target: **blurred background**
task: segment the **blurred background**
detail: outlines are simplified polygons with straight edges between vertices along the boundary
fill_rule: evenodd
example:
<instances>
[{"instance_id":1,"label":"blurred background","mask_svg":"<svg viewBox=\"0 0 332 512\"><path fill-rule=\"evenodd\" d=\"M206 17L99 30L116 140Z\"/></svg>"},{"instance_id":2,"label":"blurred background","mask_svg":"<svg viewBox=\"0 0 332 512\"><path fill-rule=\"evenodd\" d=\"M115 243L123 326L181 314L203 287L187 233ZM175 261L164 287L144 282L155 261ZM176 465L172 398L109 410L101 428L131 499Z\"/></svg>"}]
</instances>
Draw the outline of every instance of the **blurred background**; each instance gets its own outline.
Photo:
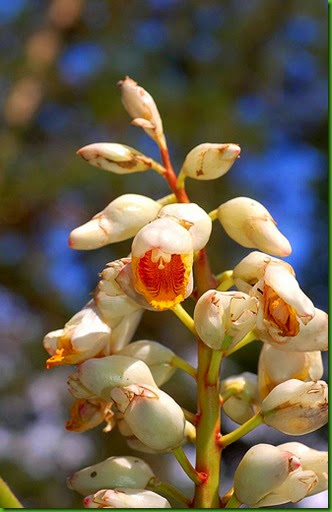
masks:
<instances>
[{"instance_id":1,"label":"blurred background","mask_svg":"<svg viewBox=\"0 0 332 512\"><path fill-rule=\"evenodd\" d=\"M100 427L85 434L67 433L64 426L72 400L67 391L66 378L73 369L60 367L46 372L42 338L46 332L60 327L86 303L106 263L129 253L130 241L89 252L72 252L67 245L68 232L86 221L120 194L134 192L158 198L169 192L161 177L151 172L118 177L90 166L74 153L87 143L104 141L123 142L157 159L159 154L152 140L140 129L130 126L130 119L121 104L116 82L128 74L153 95L161 111L174 165L178 170L187 152L200 142L236 142L242 146L241 157L226 176L215 182L188 181L189 197L209 211L228 199L241 195L255 198L269 209L282 232L290 239L294 250L288 261L294 266L301 286L319 308L327 309L327 2L323 0L240 0L212 1L149 0L128 2L99 0L0 0L0 93L1 101L0 152L1 222L0 247L0 327L2 341L0 359L0 472L27 507L81 507L81 497L66 488L65 479L71 472L115 454L133 454L116 431L104 435ZM195 349L192 337L170 312L159 314L147 312L134 338L161 341L195 364ZM295 439L261 427L224 453L222 490L228 490L237 463L250 445L260 442L280 443ZM216 222L209 247L213 270L217 273L234 266L248 251L229 239ZM185 476L169 454L159 457L135 453L149 462L159 476L177 483L183 490L190 489ZM260 345L257 341L223 364L224 377L247 370L255 372ZM190 379L178 372L164 388L188 409L195 411L195 388ZM298 440L318 449L326 449L327 432L326 428ZM302 501L300 507L327 507L326 493ZM224 433L237 426L223 417ZM195 457L188 447L188 457Z\"/></svg>"}]
</instances>

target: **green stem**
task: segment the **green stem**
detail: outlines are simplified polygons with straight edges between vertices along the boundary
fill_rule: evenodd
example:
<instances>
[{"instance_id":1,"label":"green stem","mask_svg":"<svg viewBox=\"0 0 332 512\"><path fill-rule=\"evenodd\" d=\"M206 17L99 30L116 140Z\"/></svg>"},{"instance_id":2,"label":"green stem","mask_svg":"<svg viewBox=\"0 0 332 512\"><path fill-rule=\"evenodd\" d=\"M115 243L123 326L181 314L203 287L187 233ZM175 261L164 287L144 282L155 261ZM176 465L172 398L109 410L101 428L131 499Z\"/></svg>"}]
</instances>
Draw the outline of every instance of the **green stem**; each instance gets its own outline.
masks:
<instances>
[{"instance_id":1,"label":"green stem","mask_svg":"<svg viewBox=\"0 0 332 512\"><path fill-rule=\"evenodd\" d=\"M175 500L180 503L181 503L187 507L191 507L191 499L186 496L180 491L177 488L166 482L160 481L154 478L152 478L147 485L147 489L160 493L165 496Z\"/></svg>"},{"instance_id":2,"label":"green stem","mask_svg":"<svg viewBox=\"0 0 332 512\"><path fill-rule=\"evenodd\" d=\"M232 270L227 270L216 276L216 278L218 282L217 290L220 291L224 292L228 290L234 285L233 272Z\"/></svg>"},{"instance_id":3,"label":"green stem","mask_svg":"<svg viewBox=\"0 0 332 512\"><path fill-rule=\"evenodd\" d=\"M196 331L194 325L194 321L193 319L185 310L180 304L178 304L171 309L175 314L190 331L195 335L196 335Z\"/></svg>"},{"instance_id":4,"label":"green stem","mask_svg":"<svg viewBox=\"0 0 332 512\"><path fill-rule=\"evenodd\" d=\"M234 493L227 503L225 507L226 508L234 509L235 508L239 508L242 504L237 498Z\"/></svg>"},{"instance_id":5,"label":"green stem","mask_svg":"<svg viewBox=\"0 0 332 512\"><path fill-rule=\"evenodd\" d=\"M219 441L220 444L223 448L236 441L245 435L253 430L264 422L261 413L257 413L256 415L251 418L246 422L242 425L230 433L224 436L220 436Z\"/></svg>"},{"instance_id":6,"label":"green stem","mask_svg":"<svg viewBox=\"0 0 332 512\"><path fill-rule=\"evenodd\" d=\"M210 212L209 212L208 216L209 215L212 221L216 220L218 216L218 209L216 209Z\"/></svg>"},{"instance_id":7,"label":"green stem","mask_svg":"<svg viewBox=\"0 0 332 512\"><path fill-rule=\"evenodd\" d=\"M197 415L194 413L182 407L182 410L184 414L186 420L195 425L197 421Z\"/></svg>"},{"instance_id":8,"label":"green stem","mask_svg":"<svg viewBox=\"0 0 332 512\"><path fill-rule=\"evenodd\" d=\"M253 341L258 339L257 336L256 332L253 330L252 330L238 343L231 349L225 353L226 357L234 353L240 349L247 345Z\"/></svg>"},{"instance_id":9,"label":"green stem","mask_svg":"<svg viewBox=\"0 0 332 512\"><path fill-rule=\"evenodd\" d=\"M230 385L219 395L220 397L221 404L222 404L227 401L230 397L234 395L242 392L244 387L244 384L235 384L235 383Z\"/></svg>"},{"instance_id":10,"label":"green stem","mask_svg":"<svg viewBox=\"0 0 332 512\"><path fill-rule=\"evenodd\" d=\"M195 380L197 376L197 372L196 369L192 367L189 363L180 357L176 355L175 354L170 363L173 367L181 369L191 376L192 376Z\"/></svg>"},{"instance_id":11,"label":"green stem","mask_svg":"<svg viewBox=\"0 0 332 512\"><path fill-rule=\"evenodd\" d=\"M223 355L223 351L221 350L213 350L210 364L209 369L207 375L207 381L208 385L214 386L215 384L219 379L219 375L221 362Z\"/></svg>"},{"instance_id":12,"label":"green stem","mask_svg":"<svg viewBox=\"0 0 332 512\"><path fill-rule=\"evenodd\" d=\"M7 508L24 508L23 506L16 497L11 490L4 480L0 477L0 507Z\"/></svg>"},{"instance_id":13,"label":"green stem","mask_svg":"<svg viewBox=\"0 0 332 512\"><path fill-rule=\"evenodd\" d=\"M157 202L163 206L173 203L177 202L175 194L171 193L173 194L170 194L158 199Z\"/></svg>"},{"instance_id":14,"label":"green stem","mask_svg":"<svg viewBox=\"0 0 332 512\"><path fill-rule=\"evenodd\" d=\"M194 467L191 464L189 460L181 447L178 447L174 449L173 448L172 452L179 463L185 472L188 476L195 484L195 485L200 486L204 480L205 479L205 475L203 475L196 471Z\"/></svg>"}]
</instances>

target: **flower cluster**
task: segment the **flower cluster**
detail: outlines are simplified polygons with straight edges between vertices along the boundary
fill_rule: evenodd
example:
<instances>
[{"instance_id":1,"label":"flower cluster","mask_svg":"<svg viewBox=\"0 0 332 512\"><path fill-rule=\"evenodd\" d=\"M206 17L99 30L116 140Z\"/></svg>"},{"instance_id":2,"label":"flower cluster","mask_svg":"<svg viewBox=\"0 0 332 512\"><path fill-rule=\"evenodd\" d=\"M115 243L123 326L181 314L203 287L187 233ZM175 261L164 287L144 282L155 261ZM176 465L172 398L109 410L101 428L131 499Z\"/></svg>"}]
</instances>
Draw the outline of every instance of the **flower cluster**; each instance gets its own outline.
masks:
<instances>
[{"instance_id":1,"label":"flower cluster","mask_svg":"<svg viewBox=\"0 0 332 512\"><path fill-rule=\"evenodd\" d=\"M110 172L122 174L152 170L164 177L173 193L158 200L136 194L125 194L114 200L90 220L70 232L69 245L72 249L91 250L113 243L133 238L130 255L107 264L101 274L92 299L60 329L51 332L44 337L44 346L48 353L47 368L65 364L78 366L68 379L69 391L75 397L66 429L81 433L105 422L104 432L117 428L126 439L129 447L137 451L156 454L172 452L184 470L196 485L194 498L186 497L169 484L160 481L144 461L135 457L113 457L77 472L68 479L68 486L85 496L83 503L86 508L171 508L163 494L182 505L200 508L251 506L259 507L299 501L306 496L325 490L327 485L327 455L295 441L278 446L258 444L246 453L235 472L234 489L219 499L219 476L221 451L262 422L285 434L302 435L316 430L327 423L327 384L322 380L323 368L321 352L327 350L327 314L316 308L300 287L293 268L282 259L291 253L291 244L280 231L268 210L254 199L243 197L231 199L209 213L188 199L185 189L185 179L210 180L218 178L228 172L240 154L240 147L234 143L200 144L188 153L178 176L173 172L160 115L152 96L128 77L119 83L123 103L135 125L142 128L160 147L162 164L128 146L112 143L96 143L81 148L77 153L89 163ZM198 369L194 368L168 348L157 342L143 339L131 342L145 309L158 313L172 310L198 339ZM205 249L211 234L213 221L218 220L229 237L245 248L254 249L232 269L212 275ZM224 379L219 378L221 361L254 340L263 341L256 375L247 372ZM196 412L186 411L161 388L172 376L177 367L197 379L198 407ZM223 436L220 429L220 410L241 426ZM191 465L182 447L187 442L197 444L196 468ZM180 305L189 297L196 301L193 318Z\"/></svg>"}]
</instances>

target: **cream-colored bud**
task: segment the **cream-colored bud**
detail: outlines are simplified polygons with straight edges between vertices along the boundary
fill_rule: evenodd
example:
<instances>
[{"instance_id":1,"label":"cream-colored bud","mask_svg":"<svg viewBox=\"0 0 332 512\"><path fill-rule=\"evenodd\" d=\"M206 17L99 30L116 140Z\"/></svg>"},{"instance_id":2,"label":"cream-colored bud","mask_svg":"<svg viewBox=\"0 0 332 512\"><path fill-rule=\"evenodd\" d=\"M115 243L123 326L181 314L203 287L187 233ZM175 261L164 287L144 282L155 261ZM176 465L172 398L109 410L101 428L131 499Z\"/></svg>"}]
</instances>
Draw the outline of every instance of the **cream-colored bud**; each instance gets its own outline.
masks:
<instances>
[{"instance_id":1,"label":"cream-colored bud","mask_svg":"<svg viewBox=\"0 0 332 512\"><path fill-rule=\"evenodd\" d=\"M274 491L283 484L291 472L300 467L299 461L293 454L268 444L258 444L249 449L240 462L236 470L234 478L234 492L239 501L251 507L259 506L260 500Z\"/></svg>"},{"instance_id":2,"label":"cream-colored bud","mask_svg":"<svg viewBox=\"0 0 332 512\"><path fill-rule=\"evenodd\" d=\"M215 144L217 143L204 143L195 147L187 154L181 170L184 174L192 178L200 180L211 180L216 179L224 175L232 166L235 161L239 156L241 149L237 144L231 143Z\"/></svg>"},{"instance_id":3,"label":"cream-colored bud","mask_svg":"<svg viewBox=\"0 0 332 512\"><path fill-rule=\"evenodd\" d=\"M266 397L271 390L277 385L283 382L293 378L305 381L319 380L322 376L324 370L320 351L310 352L298 352L282 351L269 344L264 344L260 354L258 369L258 384L260 395L262 399Z\"/></svg>"},{"instance_id":4,"label":"cream-colored bud","mask_svg":"<svg viewBox=\"0 0 332 512\"><path fill-rule=\"evenodd\" d=\"M182 443L184 437L185 427L185 420L183 412L181 408L169 395L157 388L150 385L130 385L130 386L114 388L111 393L111 397L120 411L124 413L124 418L134 434L138 439L150 448L161 451L176 448Z\"/></svg>"},{"instance_id":5,"label":"cream-colored bud","mask_svg":"<svg viewBox=\"0 0 332 512\"><path fill-rule=\"evenodd\" d=\"M133 80L127 76L124 80L117 82L121 90L121 97L123 105L133 120L132 124L142 127L148 135L158 143L163 145L164 141L163 128L161 118L158 109L154 100L150 94Z\"/></svg>"},{"instance_id":6,"label":"cream-colored bud","mask_svg":"<svg viewBox=\"0 0 332 512\"><path fill-rule=\"evenodd\" d=\"M87 250L96 249L105 245L126 240L136 235L141 228L156 217L161 207L159 203L145 196L134 194L124 194L113 201L103 210L95 215L91 220L72 231L69 238L69 245L72 249Z\"/></svg>"},{"instance_id":7,"label":"cream-colored bud","mask_svg":"<svg viewBox=\"0 0 332 512\"><path fill-rule=\"evenodd\" d=\"M328 393L327 384L323 381L309 382L305 382L295 379L291 379L276 386L263 401L261 409L265 423L284 433L291 435L301 435L315 431L327 423L328 419Z\"/></svg>"},{"instance_id":8,"label":"cream-colored bud","mask_svg":"<svg viewBox=\"0 0 332 512\"><path fill-rule=\"evenodd\" d=\"M195 328L202 341L211 348L217 350L222 348L226 349L236 345L255 325L258 308L258 301L254 297L250 297L242 292L219 292L215 290L209 290L201 296L196 305L194 312L194 316ZM226 336L231 337L230 343L227 347L223 347L223 343Z\"/></svg>"},{"instance_id":9,"label":"cream-colored bud","mask_svg":"<svg viewBox=\"0 0 332 512\"><path fill-rule=\"evenodd\" d=\"M143 312L143 308L137 311L134 311L122 317L118 324L113 328L111 337L112 341L111 346L111 353L116 353L129 343L136 331L137 327L141 320Z\"/></svg>"},{"instance_id":10,"label":"cream-colored bud","mask_svg":"<svg viewBox=\"0 0 332 512\"><path fill-rule=\"evenodd\" d=\"M288 256L291 252L291 246L287 239L277 228L274 220L266 208L258 202L250 198L244 197L237 197L219 206L218 211L218 217L220 222L228 235L234 240L241 245L248 248L256 248L264 252L283 257Z\"/></svg>"},{"instance_id":11,"label":"cream-colored bud","mask_svg":"<svg viewBox=\"0 0 332 512\"><path fill-rule=\"evenodd\" d=\"M140 383L155 386L155 382L147 365L142 361L127 356L113 355L99 359L91 359L78 366L77 375L80 383L84 388L89 390L93 395L109 401L111 391L114 387L121 386L126 386L130 384Z\"/></svg>"},{"instance_id":12,"label":"cream-colored bud","mask_svg":"<svg viewBox=\"0 0 332 512\"><path fill-rule=\"evenodd\" d=\"M174 373L175 369L171 364L174 354L170 349L157 342L146 340L141 340L129 344L120 351L118 355L126 355L144 361L148 366L157 385L160 386L169 380L169 379Z\"/></svg>"},{"instance_id":13,"label":"cream-colored bud","mask_svg":"<svg viewBox=\"0 0 332 512\"><path fill-rule=\"evenodd\" d=\"M50 333L46 335L43 342L44 347L51 356L47 361L47 367L50 368L57 365L68 364L77 364L98 355L102 355L109 350L111 342L111 328L102 319L94 301L92 299L84 308L73 316L66 324L64 328Z\"/></svg>"},{"instance_id":14,"label":"cream-colored bud","mask_svg":"<svg viewBox=\"0 0 332 512\"><path fill-rule=\"evenodd\" d=\"M241 260L234 268L233 273L233 277L235 285L239 290L248 293L254 285L264 277L265 270L267 266L271 261L279 264L285 267L289 272L295 276L295 272L291 265L284 261L259 251L253 251Z\"/></svg>"},{"instance_id":15,"label":"cream-colored bud","mask_svg":"<svg viewBox=\"0 0 332 512\"><path fill-rule=\"evenodd\" d=\"M311 448L301 443L295 442L288 442L278 446L279 449L288 451L294 454L299 460L304 471L305 470L310 470L314 472L318 479L317 485L313 488L312 492L309 492L309 495L318 493L328 489L328 451L319 451Z\"/></svg>"},{"instance_id":16,"label":"cream-colored bud","mask_svg":"<svg viewBox=\"0 0 332 512\"><path fill-rule=\"evenodd\" d=\"M152 164L152 160L136 150L135 149L125 145L116 143L95 143L83 147L76 152L79 155L90 164L104 170L118 174L127 174L150 169Z\"/></svg>"},{"instance_id":17,"label":"cream-colored bud","mask_svg":"<svg viewBox=\"0 0 332 512\"><path fill-rule=\"evenodd\" d=\"M174 203L164 206L160 211L158 217L174 217L180 221L183 226L187 228L192 238L194 251L197 251L205 247L210 237L212 229L212 221L209 215L200 207L194 203Z\"/></svg>"},{"instance_id":18,"label":"cream-colored bud","mask_svg":"<svg viewBox=\"0 0 332 512\"><path fill-rule=\"evenodd\" d=\"M261 340L274 345L278 350L287 351L297 351L301 352L318 351L328 351L328 314L321 310L314 308L314 318L306 325L300 323L298 335L292 336L285 336L281 337L277 335L277 333L270 330L270 332L264 328L259 329L259 327L265 327L257 324L257 329Z\"/></svg>"},{"instance_id":19,"label":"cream-colored bud","mask_svg":"<svg viewBox=\"0 0 332 512\"><path fill-rule=\"evenodd\" d=\"M249 372L245 372L240 375L229 377L221 382L220 390L221 394L227 396L227 393L234 391L232 395L223 403L223 412L230 418L237 423L242 424L255 415L259 410L260 402L257 385L257 376Z\"/></svg>"},{"instance_id":20,"label":"cream-colored bud","mask_svg":"<svg viewBox=\"0 0 332 512\"><path fill-rule=\"evenodd\" d=\"M152 509L171 508L169 502L163 497L151 491L142 489L122 488L117 489L107 489L101 490L94 494L86 497L83 502L85 508L137 508Z\"/></svg>"},{"instance_id":21,"label":"cream-colored bud","mask_svg":"<svg viewBox=\"0 0 332 512\"><path fill-rule=\"evenodd\" d=\"M67 485L70 489L74 490L83 495L93 493L103 488L129 487L136 488L145 488L151 478L154 477L154 473L148 464L138 457L128 456L112 456L103 461L85 468L79 471L75 472L72 476L67 479Z\"/></svg>"}]
</instances>

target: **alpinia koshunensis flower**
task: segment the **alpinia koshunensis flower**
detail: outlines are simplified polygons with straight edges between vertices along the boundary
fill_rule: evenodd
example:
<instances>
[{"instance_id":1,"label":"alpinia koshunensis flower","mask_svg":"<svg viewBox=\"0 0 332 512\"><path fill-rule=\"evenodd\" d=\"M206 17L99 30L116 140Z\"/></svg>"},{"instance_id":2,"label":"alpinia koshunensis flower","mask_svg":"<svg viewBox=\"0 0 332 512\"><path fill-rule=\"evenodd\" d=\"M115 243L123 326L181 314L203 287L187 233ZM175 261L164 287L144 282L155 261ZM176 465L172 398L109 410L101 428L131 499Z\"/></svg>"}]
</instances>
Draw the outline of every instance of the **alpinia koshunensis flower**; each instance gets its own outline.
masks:
<instances>
[{"instance_id":1,"label":"alpinia koshunensis flower","mask_svg":"<svg viewBox=\"0 0 332 512\"><path fill-rule=\"evenodd\" d=\"M137 292L142 295L151 306L160 310L171 308L182 301L191 294L192 286L193 242L188 230L171 218L165 217L151 222L140 230L134 239L132 246L132 266L134 285Z\"/></svg>"},{"instance_id":2,"label":"alpinia koshunensis flower","mask_svg":"<svg viewBox=\"0 0 332 512\"><path fill-rule=\"evenodd\" d=\"M266 444L259 444L252 447L245 455L241 461L235 473L234 482L234 488L235 494L239 501L251 507L256 508L281 504L289 502L296 502L308 495L316 492L315 488L319 479L313 470L304 470L299 459L292 452L280 447L276 447Z\"/></svg>"},{"instance_id":3,"label":"alpinia koshunensis flower","mask_svg":"<svg viewBox=\"0 0 332 512\"><path fill-rule=\"evenodd\" d=\"M312 432L320 428L328 422L328 391L327 384L323 381L305 382L295 379L291 379L276 386L267 396L262 403L261 410L265 423L286 434L293 435L301 435Z\"/></svg>"},{"instance_id":4,"label":"alpinia koshunensis flower","mask_svg":"<svg viewBox=\"0 0 332 512\"><path fill-rule=\"evenodd\" d=\"M76 472L67 479L67 485L70 489L74 490L83 495L94 493L101 489L106 488L128 487L135 488L145 488L150 480L155 476L149 465L140 458L131 456L112 456L103 461L85 468Z\"/></svg>"},{"instance_id":5,"label":"alpinia koshunensis flower","mask_svg":"<svg viewBox=\"0 0 332 512\"><path fill-rule=\"evenodd\" d=\"M204 343L213 349L218 350L222 348L226 349L237 344L255 325L258 311L258 300L254 297L250 297L242 292L221 292L214 290L209 290L201 296L196 305L194 313L194 319L196 331ZM231 338L228 341L227 346L222 346L226 336Z\"/></svg>"},{"instance_id":6,"label":"alpinia koshunensis flower","mask_svg":"<svg viewBox=\"0 0 332 512\"><path fill-rule=\"evenodd\" d=\"M277 228L274 220L266 208L258 202L250 198L244 197L237 197L219 206L218 211L218 219L229 236L242 246L250 248L256 248L274 255L283 257L288 256L291 252L291 246L287 239Z\"/></svg>"},{"instance_id":7,"label":"alpinia koshunensis flower","mask_svg":"<svg viewBox=\"0 0 332 512\"><path fill-rule=\"evenodd\" d=\"M118 174L129 174L134 172L143 171L150 169L153 163L152 159L146 156L133 148L126 145L115 143L93 143L78 149L77 154L90 164L104 170Z\"/></svg>"},{"instance_id":8,"label":"alpinia koshunensis flower","mask_svg":"<svg viewBox=\"0 0 332 512\"><path fill-rule=\"evenodd\" d=\"M151 508L155 509L164 508L171 508L171 506L165 498L154 492L148 490L127 488L122 487L118 489L108 489L100 490L93 495L87 496L83 501L84 508Z\"/></svg>"},{"instance_id":9,"label":"alpinia koshunensis flower","mask_svg":"<svg viewBox=\"0 0 332 512\"><path fill-rule=\"evenodd\" d=\"M105 209L98 213L90 220L72 231L69 237L69 245L72 249L87 250L96 249L105 245L126 240L132 237L145 225L156 217L161 207L159 203L145 196L134 194L124 194L111 202Z\"/></svg>"},{"instance_id":10,"label":"alpinia koshunensis flower","mask_svg":"<svg viewBox=\"0 0 332 512\"><path fill-rule=\"evenodd\" d=\"M66 431L84 432L93 428L106 421L106 427L102 430L105 432L110 432L115 425L115 416L112 410L112 401L107 402L98 398L91 398L89 399L78 399L73 402L70 412L71 416L69 420L66 423Z\"/></svg>"},{"instance_id":11,"label":"alpinia koshunensis flower","mask_svg":"<svg viewBox=\"0 0 332 512\"><path fill-rule=\"evenodd\" d=\"M124 418L133 433L142 443L151 448L160 451L172 449L177 447L183 442L185 429L185 420L183 412L180 406L167 394L156 387L143 384L145 385L132 385L114 388L111 392L111 397L119 411L124 414Z\"/></svg>"},{"instance_id":12,"label":"alpinia koshunensis flower","mask_svg":"<svg viewBox=\"0 0 332 512\"><path fill-rule=\"evenodd\" d=\"M134 358L122 355L114 355L98 359L90 359L77 367L77 371L69 377L68 383L72 394L77 398L86 398L99 397L106 401L111 401L111 390L117 386L126 386L130 384L142 383L142 385L146 385L156 386L150 370L144 362Z\"/></svg>"},{"instance_id":13,"label":"alpinia koshunensis flower","mask_svg":"<svg viewBox=\"0 0 332 512\"><path fill-rule=\"evenodd\" d=\"M221 395L227 396L228 392L234 391L231 396L224 401L223 406L223 412L236 423L242 424L255 415L260 410L260 401L257 384L257 376L249 372L245 372L239 375L229 377L221 381L220 391Z\"/></svg>"},{"instance_id":14,"label":"alpinia koshunensis flower","mask_svg":"<svg viewBox=\"0 0 332 512\"><path fill-rule=\"evenodd\" d=\"M305 381L310 381L319 380L323 374L323 367L321 351L305 352L299 352L281 351L268 343L264 344L260 353L258 368L258 386L261 398L265 398L274 387L281 383L290 379L297 379Z\"/></svg>"},{"instance_id":15,"label":"alpinia koshunensis flower","mask_svg":"<svg viewBox=\"0 0 332 512\"><path fill-rule=\"evenodd\" d=\"M179 220L181 224L188 229L193 241L193 250L197 251L205 247L210 237L212 229L212 221L209 215L200 207L194 203L174 203L162 207L157 216L161 218L166 216L173 217Z\"/></svg>"},{"instance_id":16,"label":"alpinia koshunensis flower","mask_svg":"<svg viewBox=\"0 0 332 512\"><path fill-rule=\"evenodd\" d=\"M124 80L117 82L121 90L121 97L123 105L133 120L132 124L142 127L149 136L156 141L159 145L164 146L165 142L163 131L163 127L159 112L155 102L151 95L147 91L141 87L133 80L127 76Z\"/></svg>"},{"instance_id":17,"label":"alpinia koshunensis flower","mask_svg":"<svg viewBox=\"0 0 332 512\"><path fill-rule=\"evenodd\" d=\"M160 386L169 380L175 370L171 363L175 355L173 351L159 343L147 340L140 340L131 343L118 352L118 355L126 355L144 361L150 369L157 386Z\"/></svg>"},{"instance_id":18,"label":"alpinia koshunensis flower","mask_svg":"<svg viewBox=\"0 0 332 512\"><path fill-rule=\"evenodd\" d=\"M185 175L198 180L212 180L220 177L226 173L232 166L235 161L239 156L241 149L237 144L231 143L215 144L217 143L204 143L195 147L187 154L181 170Z\"/></svg>"},{"instance_id":19,"label":"alpinia koshunensis flower","mask_svg":"<svg viewBox=\"0 0 332 512\"><path fill-rule=\"evenodd\" d=\"M47 361L47 368L63 364L78 364L90 358L104 355L109 353L111 342L111 329L102 319L94 301L90 301L83 309L72 317L66 324L64 328L48 333L45 337L43 343L45 348L51 356Z\"/></svg>"},{"instance_id":20,"label":"alpinia koshunensis flower","mask_svg":"<svg viewBox=\"0 0 332 512\"><path fill-rule=\"evenodd\" d=\"M294 454L299 460L304 471L305 470L309 470L314 471L318 479L318 482L308 494L309 496L326 490L328 489L328 451L318 451L298 442L288 442L278 446L279 449L288 451Z\"/></svg>"}]
</instances>

